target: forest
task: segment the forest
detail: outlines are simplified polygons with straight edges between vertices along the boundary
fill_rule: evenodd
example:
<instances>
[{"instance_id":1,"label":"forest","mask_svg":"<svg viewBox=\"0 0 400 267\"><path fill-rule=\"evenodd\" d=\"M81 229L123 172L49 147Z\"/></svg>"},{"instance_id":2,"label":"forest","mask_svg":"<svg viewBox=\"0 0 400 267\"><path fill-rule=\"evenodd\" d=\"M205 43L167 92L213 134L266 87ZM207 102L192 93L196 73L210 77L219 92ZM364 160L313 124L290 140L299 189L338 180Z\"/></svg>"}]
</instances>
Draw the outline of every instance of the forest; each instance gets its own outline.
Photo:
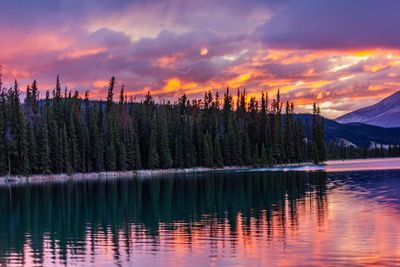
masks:
<instances>
[{"instance_id":1,"label":"forest","mask_svg":"<svg viewBox=\"0 0 400 267\"><path fill-rule=\"evenodd\" d=\"M218 93L206 92L203 99L188 99L185 94L175 101L162 100L157 103L149 91L140 103L125 94L123 85L117 89L115 77L111 77L105 101L91 100L88 90L82 98L78 91L70 92L66 87L63 91L58 76L53 91L46 91L44 97L40 97L37 81L27 86L24 101L20 96L21 92L17 80L11 88L4 88L0 81L0 174L24 175L39 174L77 173L147 169L187 168L193 167L254 166L268 166L276 164L306 162L310 161L320 163L326 161L326 146L324 142L324 127L319 107L314 103L312 124L308 130L294 115L294 104L288 101L282 102L279 91L272 100L267 93L261 91L261 100L248 96L245 90L238 90L236 96L232 95L228 87L222 97Z\"/></svg>"}]
</instances>

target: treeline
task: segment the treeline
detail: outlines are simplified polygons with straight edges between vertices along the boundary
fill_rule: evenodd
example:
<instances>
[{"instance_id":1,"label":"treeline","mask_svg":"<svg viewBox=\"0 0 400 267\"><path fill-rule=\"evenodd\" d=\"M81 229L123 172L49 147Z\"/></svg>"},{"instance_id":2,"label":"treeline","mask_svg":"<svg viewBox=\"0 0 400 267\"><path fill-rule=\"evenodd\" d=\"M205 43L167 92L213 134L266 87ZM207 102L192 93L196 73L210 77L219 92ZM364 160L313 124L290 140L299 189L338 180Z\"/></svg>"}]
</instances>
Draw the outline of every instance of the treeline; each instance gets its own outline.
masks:
<instances>
[{"instance_id":1,"label":"treeline","mask_svg":"<svg viewBox=\"0 0 400 267\"><path fill-rule=\"evenodd\" d=\"M89 101L89 92L82 98L78 92L62 91L58 76L55 88L52 92L47 91L44 98L40 100L38 85L35 81L27 87L24 103L20 103L20 90L17 82L9 89L0 89L0 173L3 175L8 173L25 175L36 174L91 172L144 169L188 168L197 166L218 167L233 165L267 165L310 161L319 162L325 161L326 155L323 134L323 125L318 106L314 106L312 137L305 138L303 124L294 117L294 104L289 102L282 103L279 92L271 102L266 94L262 92L261 102L254 97L248 98L245 91L238 91L236 104L228 88L222 97L217 93L206 92L204 99L190 100L184 95L175 102L156 103L149 91L142 102L136 102L128 98L124 92L124 85L120 88L119 97L115 97L115 77L110 80L106 101Z\"/></svg>"},{"instance_id":2,"label":"treeline","mask_svg":"<svg viewBox=\"0 0 400 267\"><path fill-rule=\"evenodd\" d=\"M346 146L343 142L339 144L335 143L327 143L327 155L328 159L349 159L370 158L379 158L396 157L400 157L400 145L376 145L373 147L362 147Z\"/></svg>"}]
</instances>

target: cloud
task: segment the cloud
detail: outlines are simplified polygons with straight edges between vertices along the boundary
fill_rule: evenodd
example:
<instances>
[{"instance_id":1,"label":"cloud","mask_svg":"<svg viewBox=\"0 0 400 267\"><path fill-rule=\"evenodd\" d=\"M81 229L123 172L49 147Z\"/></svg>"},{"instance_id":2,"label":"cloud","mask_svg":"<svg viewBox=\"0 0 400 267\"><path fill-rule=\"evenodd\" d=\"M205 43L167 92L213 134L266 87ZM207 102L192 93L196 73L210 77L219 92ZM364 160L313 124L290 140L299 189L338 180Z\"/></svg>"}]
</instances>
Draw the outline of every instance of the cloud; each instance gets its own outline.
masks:
<instances>
[{"instance_id":1,"label":"cloud","mask_svg":"<svg viewBox=\"0 0 400 267\"><path fill-rule=\"evenodd\" d=\"M322 1L318 0L284 0L274 5L274 13L271 19L267 21L257 29L257 34L262 42L269 46L282 48L303 49L327 49L374 48L378 47L397 48L400 44L400 37L397 33L397 30L400 26L400 21L398 18L398 11L400 8L400 2L396 0L387 0L383 1L375 0L354 0L350 1L342 0L326 0Z\"/></svg>"},{"instance_id":2,"label":"cloud","mask_svg":"<svg viewBox=\"0 0 400 267\"><path fill-rule=\"evenodd\" d=\"M283 96L297 102L299 111L305 111L314 100L322 105L324 114L334 117L364 103L369 103L400 88L400 52L398 48L400 38L395 31L400 23L397 19L397 1L346 0L276 0L262 1L222 0L217 2L209 0L199 2L180 0L163 1L159 0L147 1L143 0L129 1L97 0L77 1L46 0L40 1L17 0L1 2L0 33L2 37L2 48L0 52L0 63L3 67L4 82L17 78L23 87L36 78L42 90L54 88L56 74L60 75L64 86L82 92L89 89L94 97L104 97L108 79L113 75L117 77L118 85L124 84L127 92L139 97L150 90L158 97L174 97L184 92L191 97L202 97L205 90L222 90L228 86L232 87L245 86L250 94L258 95L260 90L266 90L273 94L280 88Z\"/></svg>"}]
</instances>

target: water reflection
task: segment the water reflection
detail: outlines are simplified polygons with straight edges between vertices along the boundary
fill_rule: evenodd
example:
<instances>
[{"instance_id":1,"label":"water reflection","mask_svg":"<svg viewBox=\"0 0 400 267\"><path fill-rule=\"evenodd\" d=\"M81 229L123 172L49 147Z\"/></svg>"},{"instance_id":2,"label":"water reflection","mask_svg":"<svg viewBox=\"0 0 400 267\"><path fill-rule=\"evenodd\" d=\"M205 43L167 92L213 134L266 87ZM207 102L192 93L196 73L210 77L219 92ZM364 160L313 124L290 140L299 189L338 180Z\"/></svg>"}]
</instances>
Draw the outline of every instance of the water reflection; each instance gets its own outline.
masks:
<instances>
[{"instance_id":1,"label":"water reflection","mask_svg":"<svg viewBox=\"0 0 400 267\"><path fill-rule=\"evenodd\" d=\"M332 190L333 188L344 191L350 191L355 196L370 200L375 200L375 201L400 210L400 171L360 171L358 172L347 172L331 174L329 176L329 183Z\"/></svg>"},{"instance_id":2,"label":"water reflection","mask_svg":"<svg viewBox=\"0 0 400 267\"><path fill-rule=\"evenodd\" d=\"M344 188L337 178L327 177L327 173L319 172L312 173L290 172L283 173L254 172L250 173L221 173L142 179L126 179L110 181L67 183L0 188L0 261L10 265L88 265L105 266L110 264L123 265L143 265L184 266L189 262L195 266L215 264L240 265L266 265L271 264L292 265L302 260L308 264L338 264L363 262L365 254L375 247L361 247L365 249L360 255L348 248L359 243L352 240L360 238L355 231L360 222L345 228L350 232L341 232L347 224L350 214L346 205L350 205L367 220L371 216L398 216L392 212L368 206L375 211L366 213L362 209L361 200L345 194L340 190L336 193L337 188ZM397 235L383 237L382 241L394 247L375 260L380 263L396 263L396 249L400 248ZM353 239L340 239L351 234ZM391 231L398 231L397 226L392 226ZM382 229L382 235L387 233Z\"/></svg>"}]
</instances>

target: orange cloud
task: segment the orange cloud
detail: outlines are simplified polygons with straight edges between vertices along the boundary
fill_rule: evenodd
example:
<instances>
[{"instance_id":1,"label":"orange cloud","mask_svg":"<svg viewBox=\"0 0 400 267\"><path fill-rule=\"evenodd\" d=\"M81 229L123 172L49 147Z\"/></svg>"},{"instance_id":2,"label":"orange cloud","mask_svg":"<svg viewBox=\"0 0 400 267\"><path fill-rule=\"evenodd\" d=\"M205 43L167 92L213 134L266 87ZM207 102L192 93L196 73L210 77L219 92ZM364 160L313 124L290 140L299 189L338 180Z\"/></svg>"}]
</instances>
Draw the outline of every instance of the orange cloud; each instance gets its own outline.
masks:
<instances>
[{"instance_id":1,"label":"orange cloud","mask_svg":"<svg viewBox=\"0 0 400 267\"><path fill-rule=\"evenodd\" d=\"M204 47L200 49L200 54L201 56L205 56L208 55L209 51L208 48Z\"/></svg>"},{"instance_id":2,"label":"orange cloud","mask_svg":"<svg viewBox=\"0 0 400 267\"><path fill-rule=\"evenodd\" d=\"M381 85L370 85L369 87L368 85L368 90L371 91L378 91L383 89L384 87Z\"/></svg>"},{"instance_id":3,"label":"orange cloud","mask_svg":"<svg viewBox=\"0 0 400 267\"><path fill-rule=\"evenodd\" d=\"M365 65L363 68L364 71L369 72L374 72L372 73L380 71L388 67L386 66L388 65L381 63L383 64L373 65Z\"/></svg>"},{"instance_id":4,"label":"orange cloud","mask_svg":"<svg viewBox=\"0 0 400 267\"><path fill-rule=\"evenodd\" d=\"M107 49L103 47L98 47L100 48L92 48L80 50L77 50L69 52L60 56L60 59L70 58L71 59L75 59L87 56L95 55L105 51Z\"/></svg>"},{"instance_id":5,"label":"orange cloud","mask_svg":"<svg viewBox=\"0 0 400 267\"><path fill-rule=\"evenodd\" d=\"M176 54L168 55L164 56L158 59L156 65L162 68L172 68L175 64L178 61L183 58L184 54L182 53L174 53Z\"/></svg>"},{"instance_id":6,"label":"orange cloud","mask_svg":"<svg viewBox=\"0 0 400 267\"><path fill-rule=\"evenodd\" d=\"M96 88L104 88L108 86L109 85L109 81L107 80L98 80L93 82L93 86Z\"/></svg>"}]
</instances>

